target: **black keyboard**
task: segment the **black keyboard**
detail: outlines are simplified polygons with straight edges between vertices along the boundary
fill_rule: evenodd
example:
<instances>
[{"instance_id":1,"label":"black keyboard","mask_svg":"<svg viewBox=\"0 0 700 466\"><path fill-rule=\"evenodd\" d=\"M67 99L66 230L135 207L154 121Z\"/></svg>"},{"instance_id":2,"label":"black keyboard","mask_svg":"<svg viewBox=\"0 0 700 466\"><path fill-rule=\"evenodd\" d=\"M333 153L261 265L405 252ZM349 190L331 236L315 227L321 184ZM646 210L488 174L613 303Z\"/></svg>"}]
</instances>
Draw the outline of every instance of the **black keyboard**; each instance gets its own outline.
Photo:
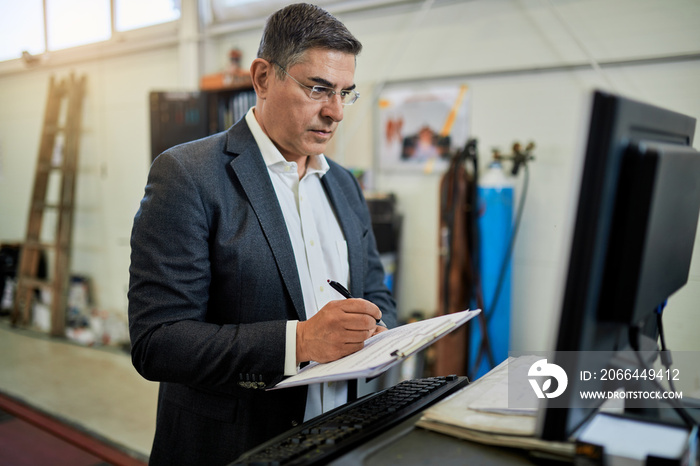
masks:
<instances>
[{"instance_id":1,"label":"black keyboard","mask_svg":"<svg viewBox=\"0 0 700 466\"><path fill-rule=\"evenodd\" d=\"M304 423L278 436L243 454L232 464L283 465L301 465L324 464L418 413L444 397L468 384L468 378L453 376L424 378L405 381L387 389L367 395L353 402L348 403Z\"/></svg>"}]
</instances>

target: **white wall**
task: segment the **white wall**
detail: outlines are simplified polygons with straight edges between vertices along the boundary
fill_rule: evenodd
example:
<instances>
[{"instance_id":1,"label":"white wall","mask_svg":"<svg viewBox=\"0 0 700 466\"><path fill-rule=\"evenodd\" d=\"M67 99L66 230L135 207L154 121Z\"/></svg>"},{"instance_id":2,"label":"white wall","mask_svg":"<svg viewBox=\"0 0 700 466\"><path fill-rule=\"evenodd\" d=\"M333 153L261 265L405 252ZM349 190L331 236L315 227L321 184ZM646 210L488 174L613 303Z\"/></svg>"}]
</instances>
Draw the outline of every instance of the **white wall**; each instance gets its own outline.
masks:
<instances>
[{"instance_id":1,"label":"white wall","mask_svg":"<svg viewBox=\"0 0 700 466\"><path fill-rule=\"evenodd\" d=\"M358 88L364 90L379 80L396 81L462 76L472 91L472 135L478 138L482 162L494 146L507 151L514 141L536 141L536 161L531 164L530 188L513 260L512 348L525 350L546 349L552 325L559 311L558 294L563 262L568 249L566 232L575 200L580 161L580 142L589 90L597 86L694 116L700 117L700 32L693 23L700 12L700 1L560 1L554 2L532 1L476 1L434 6L428 11L345 19L349 27L366 45L358 64ZM398 192L401 208L406 217L399 298L404 312L414 308L432 311L437 306L438 177L387 173L377 176L377 188ZM693 335L700 327L695 298L700 291L700 247L696 247L689 285L670 301L667 317L668 337L675 349L698 349ZM345 136L341 155L347 164L368 163L364 157L355 162L355 154L373 154L368 120L360 132ZM601 63L695 54L693 61L673 60L646 64L603 66L604 78L588 67L567 72L556 67L588 63L587 52ZM347 116L346 130L354 126L354 108ZM364 110L358 113L362 119L373 114ZM695 147L700 147L700 141L696 136Z\"/></svg>"},{"instance_id":2,"label":"white wall","mask_svg":"<svg viewBox=\"0 0 700 466\"><path fill-rule=\"evenodd\" d=\"M56 67L0 76L0 150L0 243L22 241L25 234L28 209L50 75L65 78L72 72L87 77L87 88L83 120L85 130L80 149L73 240L72 270L93 278L98 308L126 312L126 292L130 251L129 242L131 224L142 196L150 161L148 94L150 90L178 88L177 49L160 49L63 67Z\"/></svg>"},{"instance_id":3,"label":"white wall","mask_svg":"<svg viewBox=\"0 0 700 466\"><path fill-rule=\"evenodd\" d=\"M588 90L597 86L700 118L700 32L695 23L700 14L699 0L536 0L475 0L462 2L439 1L338 15L366 46L358 61L356 81L363 98L349 110L329 155L349 166L373 168L375 164L375 104L370 96L380 85L429 79L468 83L472 93L472 135L479 140L481 160L486 160L493 146L507 151L514 141L536 142L536 159L531 166L530 189L513 261L512 349L543 350L559 309L557 301L562 262L567 250L566 231L572 211L580 161L579 141ZM83 146L75 235L74 270L94 277L101 308L125 311L130 224L143 190L149 160L148 91L178 88L179 56L175 47L82 63L70 68L34 70L0 77L0 241L19 241L23 236L48 77L52 73L64 75L72 69L88 75L87 132ZM432 314L437 306L438 174L375 173L376 189L396 192L405 221L398 297L402 313L418 308ZM676 349L695 349L700 317L695 311L700 295L700 247L696 247L689 284L670 301L666 322L669 344ZM259 28L210 39L203 52L204 72L219 71L231 46L242 49L246 66L256 53L260 32ZM603 76L586 66L589 54L602 64Z\"/></svg>"}]
</instances>

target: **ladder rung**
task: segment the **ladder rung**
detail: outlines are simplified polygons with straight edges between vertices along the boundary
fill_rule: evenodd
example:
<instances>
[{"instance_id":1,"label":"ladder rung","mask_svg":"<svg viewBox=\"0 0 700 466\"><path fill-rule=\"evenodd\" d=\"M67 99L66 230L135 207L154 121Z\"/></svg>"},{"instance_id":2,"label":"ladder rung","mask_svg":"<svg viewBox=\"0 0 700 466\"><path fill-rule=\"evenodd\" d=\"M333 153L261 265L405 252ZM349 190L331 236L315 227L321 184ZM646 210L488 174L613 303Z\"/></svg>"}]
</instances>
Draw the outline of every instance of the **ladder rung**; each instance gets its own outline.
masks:
<instances>
[{"instance_id":1,"label":"ladder rung","mask_svg":"<svg viewBox=\"0 0 700 466\"><path fill-rule=\"evenodd\" d=\"M57 165L41 164L37 164L37 171L45 171L56 170L60 170L64 167Z\"/></svg>"},{"instance_id":2,"label":"ladder rung","mask_svg":"<svg viewBox=\"0 0 700 466\"><path fill-rule=\"evenodd\" d=\"M57 209L66 209L70 208L70 204L66 202L62 203L64 204L58 203L49 203L41 201L37 201L32 204L33 210Z\"/></svg>"},{"instance_id":3,"label":"ladder rung","mask_svg":"<svg viewBox=\"0 0 700 466\"><path fill-rule=\"evenodd\" d=\"M44 126L44 132L56 132L65 131L65 126L57 125L53 125L49 124Z\"/></svg>"},{"instance_id":4,"label":"ladder rung","mask_svg":"<svg viewBox=\"0 0 700 466\"><path fill-rule=\"evenodd\" d=\"M38 279L27 276L21 276L18 281L18 286L21 286L29 288L49 288L53 286L53 284L51 281Z\"/></svg>"},{"instance_id":5,"label":"ladder rung","mask_svg":"<svg viewBox=\"0 0 700 466\"><path fill-rule=\"evenodd\" d=\"M33 204L33 208L34 210L53 209L57 209L60 207L59 204L54 203L50 203L39 201L34 203Z\"/></svg>"},{"instance_id":6,"label":"ladder rung","mask_svg":"<svg viewBox=\"0 0 700 466\"><path fill-rule=\"evenodd\" d=\"M53 249L57 248L57 244L47 243L43 243L36 241L26 241L23 246L24 247L28 249Z\"/></svg>"}]
</instances>

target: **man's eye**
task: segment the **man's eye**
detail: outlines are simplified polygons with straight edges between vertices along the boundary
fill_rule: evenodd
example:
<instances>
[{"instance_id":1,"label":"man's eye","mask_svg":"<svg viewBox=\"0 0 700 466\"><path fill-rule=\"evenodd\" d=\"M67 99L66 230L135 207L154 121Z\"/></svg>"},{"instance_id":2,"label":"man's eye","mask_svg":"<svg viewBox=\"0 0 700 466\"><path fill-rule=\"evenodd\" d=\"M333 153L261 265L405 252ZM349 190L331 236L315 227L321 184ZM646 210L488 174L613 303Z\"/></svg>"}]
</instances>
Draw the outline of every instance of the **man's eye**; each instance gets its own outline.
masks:
<instances>
[{"instance_id":1,"label":"man's eye","mask_svg":"<svg viewBox=\"0 0 700 466\"><path fill-rule=\"evenodd\" d=\"M349 96L350 96L352 91L346 90L342 90L340 93L341 98L344 99Z\"/></svg>"}]
</instances>

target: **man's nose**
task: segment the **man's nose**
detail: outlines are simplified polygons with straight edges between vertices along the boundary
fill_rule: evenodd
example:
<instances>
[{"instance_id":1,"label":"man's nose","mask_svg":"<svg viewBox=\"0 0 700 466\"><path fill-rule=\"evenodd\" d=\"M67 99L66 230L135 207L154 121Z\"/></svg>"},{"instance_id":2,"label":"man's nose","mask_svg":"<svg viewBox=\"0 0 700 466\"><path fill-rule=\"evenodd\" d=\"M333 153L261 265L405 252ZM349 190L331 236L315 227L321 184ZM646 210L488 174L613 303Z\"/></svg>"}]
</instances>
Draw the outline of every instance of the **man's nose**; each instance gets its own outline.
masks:
<instances>
[{"instance_id":1,"label":"man's nose","mask_svg":"<svg viewBox=\"0 0 700 466\"><path fill-rule=\"evenodd\" d=\"M344 106L341 101L341 98L339 94L334 94L328 101L324 103L322 110L322 115L328 117L337 122L340 122L343 118Z\"/></svg>"}]
</instances>

